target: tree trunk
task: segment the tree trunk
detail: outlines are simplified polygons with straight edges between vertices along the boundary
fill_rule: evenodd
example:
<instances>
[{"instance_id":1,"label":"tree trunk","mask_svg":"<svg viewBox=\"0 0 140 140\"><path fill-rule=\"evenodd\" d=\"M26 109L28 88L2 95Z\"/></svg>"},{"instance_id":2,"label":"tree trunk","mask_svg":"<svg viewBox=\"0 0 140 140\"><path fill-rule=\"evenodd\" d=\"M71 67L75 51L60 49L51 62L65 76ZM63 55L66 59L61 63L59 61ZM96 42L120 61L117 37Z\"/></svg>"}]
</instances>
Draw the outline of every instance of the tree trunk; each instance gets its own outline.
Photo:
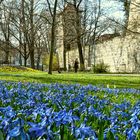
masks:
<instances>
[{"instance_id":1,"label":"tree trunk","mask_svg":"<svg viewBox=\"0 0 140 140\"><path fill-rule=\"evenodd\" d=\"M127 31L128 24L129 20L129 16L130 6L130 1L128 0L124 0L123 2L125 14L125 24L123 32L123 36L125 36Z\"/></svg>"},{"instance_id":2,"label":"tree trunk","mask_svg":"<svg viewBox=\"0 0 140 140\"><path fill-rule=\"evenodd\" d=\"M40 67L40 55L38 55L37 62L37 68L39 71Z\"/></svg>"},{"instance_id":3,"label":"tree trunk","mask_svg":"<svg viewBox=\"0 0 140 140\"><path fill-rule=\"evenodd\" d=\"M31 68L35 69L33 68L35 68L34 59L34 50L30 50L30 56Z\"/></svg>"},{"instance_id":4,"label":"tree trunk","mask_svg":"<svg viewBox=\"0 0 140 140\"><path fill-rule=\"evenodd\" d=\"M84 61L83 53L81 39L81 28L80 15L79 16L80 12L79 14L79 9L80 8L76 7L76 27L77 39L77 43L79 55L80 63L80 70L83 71L85 70Z\"/></svg>"},{"instance_id":5,"label":"tree trunk","mask_svg":"<svg viewBox=\"0 0 140 140\"><path fill-rule=\"evenodd\" d=\"M19 51L20 49L19 56L19 63L21 67L22 65L22 57L21 46L22 44L20 42Z\"/></svg>"},{"instance_id":6,"label":"tree trunk","mask_svg":"<svg viewBox=\"0 0 140 140\"><path fill-rule=\"evenodd\" d=\"M8 60L9 56L9 51L5 51L5 61L4 59L5 64L9 64L9 58Z\"/></svg>"},{"instance_id":7,"label":"tree trunk","mask_svg":"<svg viewBox=\"0 0 140 140\"><path fill-rule=\"evenodd\" d=\"M6 41L5 56L5 64L9 64L9 44L10 46L9 41L10 43L9 38L9 25L8 27L8 35Z\"/></svg>"},{"instance_id":8,"label":"tree trunk","mask_svg":"<svg viewBox=\"0 0 140 140\"><path fill-rule=\"evenodd\" d=\"M27 34L26 31L25 16L25 8L24 10L25 6L25 0L22 0L21 3L21 16L22 14L20 21L22 32L20 34L20 38L21 42L20 43L22 42L22 37L23 39L23 43L20 45L23 45L23 49L24 53L23 52L24 64L25 68L27 65L27 45L26 47L27 41L27 36L26 38ZM23 38L22 36L23 34Z\"/></svg>"},{"instance_id":9,"label":"tree trunk","mask_svg":"<svg viewBox=\"0 0 140 140\"><path fill-rule=\"evenodd\" d=\"M27 64L27 50L26 43L24 43L24 65L26 68Z\"/></svg>"},{"instance_id":10,"label":"tree trunk","mask_svg":"<svg viewBox=\"0 0 140 140\"><path fill-rule=\"evenodd\" d=\"M27 64L27 60L25 56L24 58L24 65L26 68Z\"/></svg>"},{"instance_id":11,"label":"tree trunk","mask_svg":"<svg viewBox=\"0 0 140 140\"><path fill-rule=\"evenodd\" d=\"M80 62L80 71L84 71L85 70L84 63L83 53L82 48L81 41L79 37L78 36L77 41L78 49Z\"/></svg>"},{"instance_id":12,"label":"tree trunk","mask_svg":"<svg viewBox=\"0 0 140 140\"><path fill-rule=\"evenodd\" d=\"M21 39L19 40L19 50L21 51L19 53L21 53L19 54L19 64L20 64L20 66L22 66L22 32L21 32L21 29L19 33L19 38ZM20 21L20 24L21 24L21 21ZM21 20L21 19L20 19Z\"/></svg>"},{"instance_id":13,"label":"tree trunk","mask_svg":"<svg viewBox=\"0 0 140 140\"><path fill-rule=\"evenodd\" d=\"M64 70L65 72L67 70L66 65L66 44L64 40L64 47L63 54L63 58Z\"/></svg>"},{"instance_id":14,"label":"tree trunk","mask_svg":"<svg viewBox=\"0 0 140 140\"><path fill-rule=\"evenodd\" d=\"M50 54L49 65L49 69L48 74L52 74L52 69L53 59L53 55L55 44L55 28L56 24L55 26L56 22L56 16L57 2L59 0L55 0L53 13L53 17L51 18L53 18L51 30L51 47Z\"/></svg>"},{"instance_id":15,"label":"tree trunk","mask_svg":"<svg viewBox=\"0 0 140 140\"><path fill-rule=\"evenodd\" d=\"M30 18L30 22L31 30L30 35L31 41L29 46L30 56L31 68L35 69L33 68L35 68L34 59L34 43L35 39L34 34L34 27L33 18L34 14L33 16L34 12L34 6L33 8L34 4L34 0L31 0L31 5Z\"/></svg>"},{"instance_id":16,"label":"tree trunk","mask_svg":"<svg viewBox=\"0 0 140 140\"><path fill-rule=\"evenodd\" d=\"M91 46L89 44L88 56L88 67L91 67Z\"/></svg>"}]
</instances>

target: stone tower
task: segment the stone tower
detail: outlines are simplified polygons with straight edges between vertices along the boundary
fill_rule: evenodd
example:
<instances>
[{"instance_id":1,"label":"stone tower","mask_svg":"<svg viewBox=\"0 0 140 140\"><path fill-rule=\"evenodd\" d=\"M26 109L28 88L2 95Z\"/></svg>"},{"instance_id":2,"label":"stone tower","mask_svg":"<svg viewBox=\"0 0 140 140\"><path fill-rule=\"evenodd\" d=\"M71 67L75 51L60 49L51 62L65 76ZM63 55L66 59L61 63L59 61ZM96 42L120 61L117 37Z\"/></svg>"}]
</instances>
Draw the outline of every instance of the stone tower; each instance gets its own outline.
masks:
<instances>
[{"instance_id":1,"label":"stone tower","mask_svg":"<svg viewBox=\"0 0 140 140\"><path fill-rule=\"evenodd\" d=\"M77 20L76 13L76 9L73 4L69 3L65 5L64 9L58 16L59 24L57 28L57 35L59 39L58 39L57 43L59 55L60 64L59 64L61 68L65 68L63 69L65 70L70 68L68 67L73 65L73 62L71 60L72 58L74 62L76 56L70 57L69 55L69 51L74 49L74 50L78 48L77 43L77 33L76 28L77 30L76 24ZM79 9L80 21L81 19L81 12ZM65 54L68 53L68 55ZM59 40L59 44L58 42ZM61 52L61 56L60 54Z\"/></svg>"},{"instance_id":2,"label":"stone tower","mask_svg":"<svg viewBox=\"0 0 140 140\"><path fill-rule=\"evenodd\" d=\"M130 9L129 18L128 25L128 29L134 32L136 32L140 33L140 0L131 0Z\"/></svg>"}]
</instances>

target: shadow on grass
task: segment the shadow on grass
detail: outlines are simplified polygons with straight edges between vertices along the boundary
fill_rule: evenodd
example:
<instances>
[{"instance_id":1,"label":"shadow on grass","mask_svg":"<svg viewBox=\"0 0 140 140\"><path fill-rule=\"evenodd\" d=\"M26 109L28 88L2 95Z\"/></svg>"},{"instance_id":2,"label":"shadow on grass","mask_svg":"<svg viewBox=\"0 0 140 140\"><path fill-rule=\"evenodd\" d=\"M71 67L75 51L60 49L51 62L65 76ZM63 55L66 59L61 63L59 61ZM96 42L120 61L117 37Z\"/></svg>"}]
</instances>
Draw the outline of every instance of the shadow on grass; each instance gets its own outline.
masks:
<instances>
[{"instance_id":1,"label":"shadow on grass","mask_svg":"<svg viewBox=\"0 0 140 140\"><path fill-rule=\"evenodd\" d=\"M98 86L103 86L107 87L105 86L109 85L109 87L114 88L114 86L118 87L119 88L135 88L140 89L140 85L139 84L130 82L126 83L125 79L124 81L119 80L121 81L116 80L115 82L114 80L112 81L109 79L93 79L95 80L91 79L81 79L83 80L76 78L67 78L55 77L55 78L50 76L48 77L37 77L29 76L29 78L34 79L36 81L43 83L56 83L71 84L75 84L77 83L82 85L86 85L90 84Z\"/></svg>"},{"instance_id":2,"label":"shadow on grass","mask_svg":"<svg viewBox=\"0 0 140 140\"><path fill-rule=\"evenodd\" d=\"M110 86L108 87L114 88L114 84L116 88L133 88L140 89L140 83L139 85L138 81L127 81L127 79L121 79L117 78L114 80L110 79L112 78L108 79L105 77L101 78L101 79L96 76L97 78L94 79L82 76L77 77L79 76L74 77L75 75L73 77L69 77L66 75L51 75L45 74L41 75L41 76L37 74L33 75L13 74L7 74L5 73L1 74L0 72L0 77L3 77L2 80L15 81L33 82L44 83L57 83L70 84L74 84L78 83L82 85L87 85L89 84L107 87L108 84Z\"/></svg>"}]
</instances>

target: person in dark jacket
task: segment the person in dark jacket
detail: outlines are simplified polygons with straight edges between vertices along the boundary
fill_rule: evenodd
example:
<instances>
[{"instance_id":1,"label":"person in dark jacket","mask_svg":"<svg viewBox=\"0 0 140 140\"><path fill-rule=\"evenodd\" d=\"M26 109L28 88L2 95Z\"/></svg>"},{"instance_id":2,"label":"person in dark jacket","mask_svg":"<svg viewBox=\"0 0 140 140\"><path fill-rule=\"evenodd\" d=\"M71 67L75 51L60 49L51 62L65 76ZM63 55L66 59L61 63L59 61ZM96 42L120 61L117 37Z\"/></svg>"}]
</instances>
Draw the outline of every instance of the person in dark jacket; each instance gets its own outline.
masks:
<instances>
[{"instance_id":1,"label":"person in dark jacket","mask_svg":"<svg viewBox=\"0 0 140 140\"><path fill-rule=\"evenodd\" d=\"M75 73L77 73L79 63L77 57L75 60L74 67Z\"/></svg>"}]
</instances>

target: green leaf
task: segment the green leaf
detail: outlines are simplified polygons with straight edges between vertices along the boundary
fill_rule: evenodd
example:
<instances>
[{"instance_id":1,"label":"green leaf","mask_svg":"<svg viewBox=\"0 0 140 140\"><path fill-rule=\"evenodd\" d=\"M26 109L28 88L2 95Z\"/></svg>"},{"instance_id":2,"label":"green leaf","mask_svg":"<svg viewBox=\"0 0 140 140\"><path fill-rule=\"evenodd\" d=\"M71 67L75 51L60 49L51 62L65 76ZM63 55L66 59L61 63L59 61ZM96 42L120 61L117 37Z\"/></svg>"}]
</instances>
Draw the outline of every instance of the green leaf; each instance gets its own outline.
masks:
<instances>
[{"instance_id":1,"label":"green leaf","mask_svg":"<svg viewBox=\"0 0 140 140\"><path fill-rule=\"evenodd\" d=\"M37 121L39 123L41 119L41 115L39 114L37 114L36 122Z\"/></svg>"},{"instance_id":2,"label":"green leaf","mask_svg":"<svg viewBox=\"0 0 140 140\"><path fill-rule=\"evenodd\" d=\"M136 135L136 139L139 140L140 140L140 129Z\"/></svg>"},{"instance_id":3,"label":"green leaf","mask_svg":"<svg viewBox=\"0 0 140 140\"><path fill-rule=\"evenodd\" d=\"M0 129L0 140L4 140L3 134Z\"/></svg>"},{"instance_id":4,"label":"green leaf","mask_svg":"<svg viewBox=\"0 0 140 140\"><path fill-rule=\"evenodd\" d=\"M99 134L98 138L99 140L103 140L104 138L104 134L103 136L104 130L104 123L100 122L99 125L100 125L99 130Z\"/></svg>"},{"instance_id":5,"label":"green leaf","mask_svg":"<svg viewBox=\"0 0 140 140\"><path fill-rule=\"evenodd\" d=\"M107 139L114 140L115 140L115 139L113 134L110 130L107 135Z\"/></svg>"}]
</instances>

